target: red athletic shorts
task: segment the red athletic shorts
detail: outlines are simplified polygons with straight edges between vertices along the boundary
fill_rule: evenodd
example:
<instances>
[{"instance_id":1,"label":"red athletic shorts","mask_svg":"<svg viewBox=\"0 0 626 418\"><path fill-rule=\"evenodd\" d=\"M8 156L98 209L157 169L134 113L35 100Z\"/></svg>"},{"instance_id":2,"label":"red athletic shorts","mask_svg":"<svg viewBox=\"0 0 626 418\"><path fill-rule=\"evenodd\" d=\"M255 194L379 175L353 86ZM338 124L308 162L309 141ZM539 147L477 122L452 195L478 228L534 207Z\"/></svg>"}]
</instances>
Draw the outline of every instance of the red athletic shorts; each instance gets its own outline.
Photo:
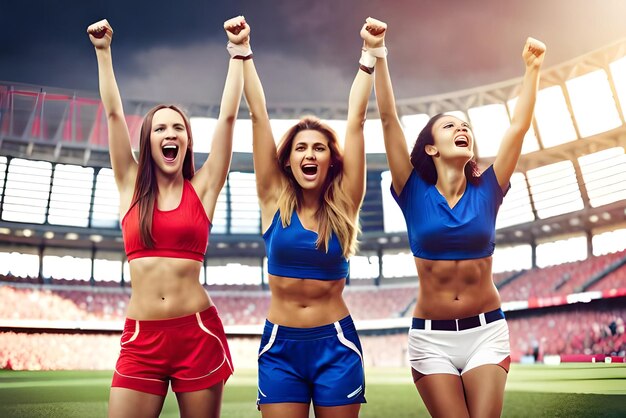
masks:
<instances>
[{"instance_id":1,"label":"red athletic shorts","mask_svg":"<svg viewBox=\"0 0 626 418\"><path fill-rule=\"evenodd\" d=\"M217 309L213 306L201 312L183 317L161 320L126 320L121 340L121 350L113 376L112 387L121 387L162 396L166 395L170 380L173 392L190 392L205 389L228 379L233 372L232 361L222 323L217 313Z\"/></svg>"}]
</instances>

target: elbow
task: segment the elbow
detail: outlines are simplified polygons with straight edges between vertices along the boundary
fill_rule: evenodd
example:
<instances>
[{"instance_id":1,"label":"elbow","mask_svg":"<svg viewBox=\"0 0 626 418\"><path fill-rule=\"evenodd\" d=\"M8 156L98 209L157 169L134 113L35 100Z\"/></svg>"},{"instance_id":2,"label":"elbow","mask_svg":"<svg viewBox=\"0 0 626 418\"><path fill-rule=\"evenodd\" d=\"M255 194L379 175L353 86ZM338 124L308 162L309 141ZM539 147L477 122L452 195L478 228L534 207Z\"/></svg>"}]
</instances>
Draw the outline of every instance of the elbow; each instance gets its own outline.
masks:
<instances>
[{"instance_id":1,"label":"elbow","mask_svg":"<svg viewBox=\"0 0 626 418\"><path fill-rule=\"evenodd\" d=\"M392 112L380 112L380 118L383 128L386 128L398 122L397 114L396 114Z\"/></svg>"},{"instance_id":2,"label":"elbow","mask_svg":"<svg viewBox=\"0 0 626 418\"><path fill-rule=\"evenodd\" d=\"M348 123L352 126L358 128L359 130L363 130L365 125L366 119L366 115L364 114L360 114L358 115L354 115L350 117L349 116Z\"/></svg>"},{"instance_id":3,"label":"elbow","mask_svg":"<svg viewBox=\"0 0 626 418\"><path fill-rule=\"evenodd\" d=\"M229 115L220 116L220 119L229 125L234 125L237 118L237 115L235 114L227 114Z\"/></svg>"},{"instance_id":4,"label":"elbow","mask_svg":"<svg viewBox=\"0 0 626 418\"><path fill-rule=\"evenodd\" d=\"M110 122L114 122L121 121L125 120L124 115L121 111L117 110L112 110L107 112L107 121Z\"/></svg>"},{"instance_id":5,"label":"elbow","mask_svg":"<svg viewBox=\"0 0 626 418\"><path fill-rule=\"evenodd\" d=\"M532 120L530 118L526 120L521 120L517 119L517 120L513 119L510 126L510 130L514 135L518 135L523 137L529 129L530 129Z\"/></svg>"},{"instance_id":6,"label":"elbow","mask_svg":"<svg viewBox=\"0 0 626 418\"><path fill-rule=\"evenodd\" d=\"M249 113L251 121L253 125L258 124L269 119L267 112L255 112L251 110L250 111Z\"/></svg>"},{"instance_id":7,"label":"elbow","mask_svg":"<svg viewBox=\"0 0 626 418\"><path fill-rule=\"evenodd\" d=\"M383 126L388 125L397 120L398 118L395 108L389 109L381 109L379 106L379 114L381 122Z\"/></svg>"}]
</instances>

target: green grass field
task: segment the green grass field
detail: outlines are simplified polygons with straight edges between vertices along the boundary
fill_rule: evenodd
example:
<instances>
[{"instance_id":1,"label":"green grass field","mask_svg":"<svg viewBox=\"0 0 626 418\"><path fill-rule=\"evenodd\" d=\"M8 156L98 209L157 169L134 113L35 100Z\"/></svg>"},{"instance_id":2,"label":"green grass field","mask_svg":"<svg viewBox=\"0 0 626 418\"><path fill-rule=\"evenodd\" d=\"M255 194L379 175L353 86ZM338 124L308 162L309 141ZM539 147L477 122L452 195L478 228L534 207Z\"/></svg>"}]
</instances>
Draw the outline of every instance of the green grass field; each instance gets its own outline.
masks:
<instances>
[{"instance_id":1,"label":"green grass field","mask_svg":"<svg viewBox=\"0 0 626 418\"><path fill-rule=\"evenodd\" d=\"M528 418L543 417L626 417L626 364L594 364L586 363L555 366L525 365L513 365L507 385L503 416ZM87 372L65 371L54 372L0 371L0 418L15 417L74 418L106 417L107 403L111 372ZM404 369L368 369L366 373L368 403L362 407L361 418L388 418L427 417L427 412L410 380L409 371ZM255 407L256 393L256 370L237 370L236 374L228 383L225 390L222 411L222 418L261 418ZM174 395L169 393L161 417L178 417L178 411Z\"/></svg>"}]
</instances>

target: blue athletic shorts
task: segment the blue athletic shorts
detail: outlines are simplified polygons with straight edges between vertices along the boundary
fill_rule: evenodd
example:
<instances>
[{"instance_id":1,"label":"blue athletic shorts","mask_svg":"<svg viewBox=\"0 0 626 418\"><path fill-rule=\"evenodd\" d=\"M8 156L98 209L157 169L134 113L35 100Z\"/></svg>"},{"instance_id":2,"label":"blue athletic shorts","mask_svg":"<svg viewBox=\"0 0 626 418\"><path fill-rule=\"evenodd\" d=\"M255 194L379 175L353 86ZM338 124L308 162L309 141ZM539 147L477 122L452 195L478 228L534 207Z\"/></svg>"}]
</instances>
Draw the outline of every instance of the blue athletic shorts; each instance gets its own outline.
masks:
<instances>
[{"instance_id":1,"label":"blue athletic shorts","mask_svg":"<svg viewBox=\"0 0 626 418\"><path fill-rule=\"evenodd\" d=\"M347 316L338 322L313 328L296 328L280 326L266 321L258 356L259 371L258 376L258 404L295 402L296 403L313 403L319 406L337 406L367 402L364 396L365 388L362 348L351 317Z\"/></svg>"}]
</instances>

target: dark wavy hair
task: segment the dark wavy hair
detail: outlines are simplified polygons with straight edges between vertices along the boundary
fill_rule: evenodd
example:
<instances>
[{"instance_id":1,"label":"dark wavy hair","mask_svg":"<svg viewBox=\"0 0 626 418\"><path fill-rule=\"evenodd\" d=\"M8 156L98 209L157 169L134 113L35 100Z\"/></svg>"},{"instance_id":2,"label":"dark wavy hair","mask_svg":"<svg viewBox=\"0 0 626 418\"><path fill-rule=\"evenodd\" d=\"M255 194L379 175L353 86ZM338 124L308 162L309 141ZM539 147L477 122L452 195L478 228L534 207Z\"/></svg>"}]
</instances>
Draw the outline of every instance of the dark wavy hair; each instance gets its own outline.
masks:
<instances>
[{"instance_id":1,"label":"dark wavy hair","mask_svg":"<svg viewBox=\"0 0 626 418\"><path fill-rule=\"evenodd\" d=\"M438 179L436 168L432 157L426 153L425 148L428 145L434 145L433 126L438 120L447 115L440 113L431 118L419 134L410 155L410 161L417 173L421 177L427 182L431 184L436 184ZM472 184L478 184L480 180L480 172L474 157L465 166L464 171L468 182Z\"/></svg>"}]
</instances>

